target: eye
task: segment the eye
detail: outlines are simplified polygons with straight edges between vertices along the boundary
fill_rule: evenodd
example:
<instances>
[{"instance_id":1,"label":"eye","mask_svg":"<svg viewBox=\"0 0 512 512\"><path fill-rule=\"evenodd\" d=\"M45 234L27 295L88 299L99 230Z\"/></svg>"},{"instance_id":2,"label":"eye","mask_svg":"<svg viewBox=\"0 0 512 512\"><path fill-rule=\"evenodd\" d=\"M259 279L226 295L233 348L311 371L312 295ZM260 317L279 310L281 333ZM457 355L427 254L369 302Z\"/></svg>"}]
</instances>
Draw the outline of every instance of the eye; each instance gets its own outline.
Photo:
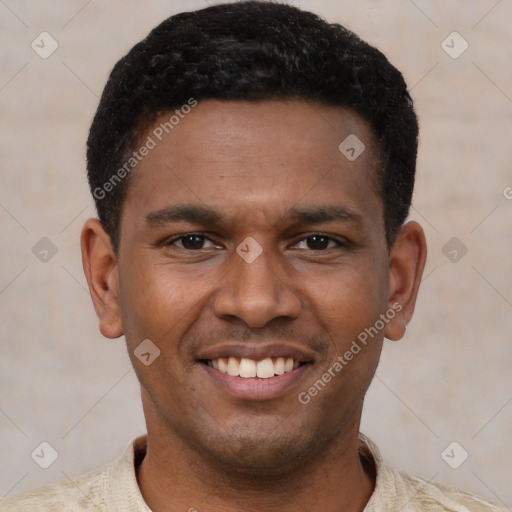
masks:
<instances>
[{"instance_id":1,"label":"eye","mask_svg":"<svg viewBox=\"0 0 512 512\"><path fill-rule=\"evenodd\" d=\"M298 245L300 249L307 249L317 251L323 251L335 247L343 247L346 245L341 242L331 237L321 234L313 234L306 237L299 241L297 245Z\"/></svg>"},{"instance_id":2,"label":"eye","mask_svg":"<svg viewBox=\"0 0 512 512\"><path fill-rule=\"evenodd\" d=\"M206 235L193 233L191 234L182 235L169 241L164 245L169 246L175 245L182 249L189 250L199 250L204 249L209 247L204 247L205 242L210 242L210 247L215 247L215 245L212 241L208 239Z\"/></svg>"}]
</instances>

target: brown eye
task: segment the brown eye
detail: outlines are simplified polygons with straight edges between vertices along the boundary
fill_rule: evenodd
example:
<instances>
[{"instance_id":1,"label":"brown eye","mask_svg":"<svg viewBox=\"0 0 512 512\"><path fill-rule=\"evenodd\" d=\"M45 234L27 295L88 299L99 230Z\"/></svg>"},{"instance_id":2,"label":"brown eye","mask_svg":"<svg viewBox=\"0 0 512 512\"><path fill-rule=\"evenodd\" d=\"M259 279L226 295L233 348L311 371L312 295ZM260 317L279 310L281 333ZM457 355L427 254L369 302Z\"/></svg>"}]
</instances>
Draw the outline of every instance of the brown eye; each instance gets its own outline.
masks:
<instances>
[{"instance_id":1,"label":"brown eye","mask_svg":"<svg viewBox=\"0 0 512 512\"><path fill-rule=\"evenodd\" d=\"M205 236L200 235L191 234L193 235L187 235L180 238L183 248L191 250L196 250L201 249L205 240Z\"/></svg>"},{"instance_id":2,"label":"brown eye","mask_svg":"<svg viewBox=\"0 0 512 512\"><path fill-rule=\"evenodd\" d=\"M223 248L210 239L210 237L204 233L187 233L161 242L160 247L171 248L175 248L182 251L196 252Z\"/></svg>"},{"instance_id":3,"label":"brown eye","mask_svg":"<svg viewBox=\"0 0 512 512\"><path fill-rule=\"evenodd\" d=\"M330 249L348 249L348 243L344 242L327 235L320 233L314 233L304 237L295 244L296 248L304 250L315 251L321 252L322 251L326 251Z\"/></svg>"},{"instance_id":4,"label":"brown eye","mask_svg":"<svg viewBox=\"0 0 512 512\"><path fill-rule=\"evenodd\" d=\"M332 240L328 237L320 235L313 235L306 238L308 247L309 249L318 250L324 250L328 248L329 242Z\"/></svg>"},{"instance_id":5,"label":"brown eye","mask_svg":"<svg viewBox=\"0 0 512 512\"><path fill-rule=\"evenodd\" d=\"M314 250L319 251L326 249L329 244L329 238L325 236L318 235L314 235L312 236L308 236L307 241L308 246L309 248Z\"/></svg>"},{"instance_id":6,"label":"brown eye","mask_svg":"<svg viewBox=\"0 0 512 512\"><path fill-rule=\"evenodd\" d=\"M187 250L199 250L204 249L205 242L208 242L213 245L206 235L192 233L192 234L183 235L175 238L165 243L166 246L176 246L179 248Z\"/></svg>"}]
</instances>

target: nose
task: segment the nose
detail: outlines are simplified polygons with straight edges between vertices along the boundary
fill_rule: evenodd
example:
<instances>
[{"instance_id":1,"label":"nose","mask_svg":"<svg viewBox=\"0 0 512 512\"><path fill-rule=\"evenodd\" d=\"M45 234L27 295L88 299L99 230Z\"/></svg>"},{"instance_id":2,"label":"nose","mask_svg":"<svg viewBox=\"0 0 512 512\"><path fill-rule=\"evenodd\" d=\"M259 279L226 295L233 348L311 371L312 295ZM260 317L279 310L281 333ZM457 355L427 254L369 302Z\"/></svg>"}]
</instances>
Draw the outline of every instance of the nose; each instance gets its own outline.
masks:
<instances>
[{"instance_id":1,"label":"nose","mask_svg":"<svg viewBox=\"0 0 512 512\"><path fill-rule=\"evenodd\" d=\"M299 316L301 309L301 301L294 291L288 276L278 261L279 255L271 255L269 251L264 250L256 260L249 263L235 253L233 257L233 266L223 280L219 288L213 296L213 310L217 317L230 321L237 319L242 320L249 328L260 328L279 317L294 319Z\"/></svg>"}]
</instances>

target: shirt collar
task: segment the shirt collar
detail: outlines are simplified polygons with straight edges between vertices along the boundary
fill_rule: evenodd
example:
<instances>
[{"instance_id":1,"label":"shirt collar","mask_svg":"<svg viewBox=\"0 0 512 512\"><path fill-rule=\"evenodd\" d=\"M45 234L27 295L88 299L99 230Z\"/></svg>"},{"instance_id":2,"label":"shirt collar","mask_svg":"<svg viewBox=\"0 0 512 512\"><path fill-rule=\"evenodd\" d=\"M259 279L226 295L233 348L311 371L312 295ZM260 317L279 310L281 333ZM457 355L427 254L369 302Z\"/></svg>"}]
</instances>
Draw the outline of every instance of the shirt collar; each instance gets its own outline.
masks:
<instances>
[{"instance_id":1,"label":"shirt collar","mask_svg":"<svg viewBox=\"0 0 512 512\"><path fill-rule=\"evenodd\" d=\"M142 435L132 439L117 462L112 466L110 478L111 482L108 505L108 510L112 512L120 510L143 512L152 512L144 500L137 483L136 468L142 461L146 453L147 443L147 435ZM363 512L371 512L375 511L384 512L388 509L383 499L389 486L389 481L393 479L393 475L388 474L391 470L384 465L379 449L367 436L359 433L359 452L364 464L375 474L375 489ZM393 500L393 508L388 510L394 510L397 503ZM406 499L401 505L406 507L408 502Z\"/></svg>"}]
</instances>

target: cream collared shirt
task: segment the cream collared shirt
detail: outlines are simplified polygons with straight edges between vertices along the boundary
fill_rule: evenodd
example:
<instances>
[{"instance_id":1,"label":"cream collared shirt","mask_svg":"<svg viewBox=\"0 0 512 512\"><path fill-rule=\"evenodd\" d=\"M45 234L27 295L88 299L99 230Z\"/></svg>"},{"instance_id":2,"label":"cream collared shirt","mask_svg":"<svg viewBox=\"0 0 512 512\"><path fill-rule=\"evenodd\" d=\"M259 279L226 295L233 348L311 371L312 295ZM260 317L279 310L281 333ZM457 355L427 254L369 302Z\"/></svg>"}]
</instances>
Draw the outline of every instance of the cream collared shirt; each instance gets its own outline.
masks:
<instances>
[{"instance_id":1,"label":"cream collared shirt","mask_svg":"<svg viewBox=\"0 0 512 512\"><path fill-rule=\"evenodd\" d=\"M12 498L0 501L0 512L28 511L33 512L73 512L77 511L104 512L151 512L141 494L137 483L135 466L144 458L146 446L146 436L139 436L131 441L118 459L107 465L77 477L72 481L65 481L23 493ZM480 512L505 512L509 509L499 507L466 492L439 484L396 470L384 464L378 449L372 441L361 433L360 438L360 453L376 470L376 487L363 512L417 512L421 511Z\"/></svg>"}]
</instances>

